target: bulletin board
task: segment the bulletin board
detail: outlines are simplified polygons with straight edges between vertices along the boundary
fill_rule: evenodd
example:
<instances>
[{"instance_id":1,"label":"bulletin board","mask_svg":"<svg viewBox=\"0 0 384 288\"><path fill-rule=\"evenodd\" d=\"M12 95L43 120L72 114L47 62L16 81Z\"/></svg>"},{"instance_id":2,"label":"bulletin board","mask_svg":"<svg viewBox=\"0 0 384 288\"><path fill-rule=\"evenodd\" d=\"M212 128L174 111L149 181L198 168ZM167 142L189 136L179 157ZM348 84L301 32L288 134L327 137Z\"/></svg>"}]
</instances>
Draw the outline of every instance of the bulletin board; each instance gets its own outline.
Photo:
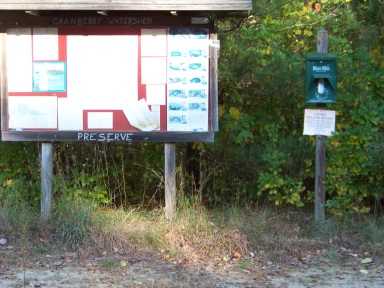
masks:
<instances>
[{"instance_id":1,"label":"bulletin board","mask_svg":"<svg viewBox=\"0 0 384 288\"><path fill-rule=\"evenodd\" d=\"M52 27L16 27L8 28L1 34L3 54L2 65L2 99L1 129L3 141L132 141L187 142L195 141L212 142L215 130L212 125L212 118L217 118L217 102L212 102L210 98L212 93L212 73L212 46L217 45L217 41L212 41L209 26L136 26L128 25L114 26L72 25L61 18L62 23ZM98 18L81 20L96 23Z\"/></svg>"}]
</instances>

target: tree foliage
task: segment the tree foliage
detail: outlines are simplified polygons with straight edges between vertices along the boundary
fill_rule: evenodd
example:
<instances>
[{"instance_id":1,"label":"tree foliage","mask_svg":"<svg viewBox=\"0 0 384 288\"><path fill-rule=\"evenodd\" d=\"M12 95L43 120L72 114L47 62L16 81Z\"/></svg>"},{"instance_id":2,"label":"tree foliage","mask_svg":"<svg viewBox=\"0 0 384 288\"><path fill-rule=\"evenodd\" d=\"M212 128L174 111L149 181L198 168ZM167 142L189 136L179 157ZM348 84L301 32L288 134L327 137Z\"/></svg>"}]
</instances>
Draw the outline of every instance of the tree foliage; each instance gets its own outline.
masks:
<instances>
[{"instance_id":1,"label":"tree foliage","mask_svg":"<svg viewBox=\"0 0 384 288\"><path fill-rule=\"evenodd\" d=\"M373 201L380 201L383 190L383 168L377 155L382 147L383 123L383 30L379 23L384 23L384 5L378 1L351 1L331 0L312 3L288 1L255 2L253 11L241 28L227 33L220 33L223 49L220 61L221 130L218 143L226 143L225 147L232 150L233 158L250 164L236 170L241 183L249 183L244 176L257 179L248 194L253 199L265 198L273 201L277 204L288 203L300 206L313 200L314 152L314 137L302 136L304 108L316 108L305 102L305 53L316 52L317 31L325 27L329 33L329 52L338 53L338 102L327 107L337 111L337 125L336 134L327 140L328 153L326 182L328 190L328 206L335 212L359 211L367 212ZM230 21L223 21L219 26L219 30L230 31ZM217 145L218 150L222 150L222 145Z\"/></svg>"},{"instance_id":2,"label":"tree foliage","mask_svg":"<svg viewBox=\"0 0 384 288\"><path fill-rule=\"evenodd\" d=\"M327 206L333 213L368 212L383 200L384 110L383 88L384 84L384 28L384 4L377 0L323 0L315 3L289 0L274 0L270 1L254 1L254 9L246 15L232 18L227 15L213 14L209 16L215 20L221 45L219 64L219 109L220 129L213 144L194 143L178 144L177 167L179 193L199 194L208 204L214 205L226 202L268 202L277 205L309 206L314 201L315 137L302 135L304 108L315 108L314 104L307 104L305 97L305 58L307 52L316 52L317 32L324 27L329 33L329 51L338 54L338 88L337 103L326 106L337 113L335 135L327 138L327 166L326 170ZM157 204L162 201L163 149L162 144L76 143L55 143L55 195L63 195L69 198L84 197L103 205L126 205L134 203ZM39 192L38 145L27 143L12 144L2 143L0 161L0 198L3 202L17 191L20 197L25 197L37 205Z\"/></svg>"}]
</instances>

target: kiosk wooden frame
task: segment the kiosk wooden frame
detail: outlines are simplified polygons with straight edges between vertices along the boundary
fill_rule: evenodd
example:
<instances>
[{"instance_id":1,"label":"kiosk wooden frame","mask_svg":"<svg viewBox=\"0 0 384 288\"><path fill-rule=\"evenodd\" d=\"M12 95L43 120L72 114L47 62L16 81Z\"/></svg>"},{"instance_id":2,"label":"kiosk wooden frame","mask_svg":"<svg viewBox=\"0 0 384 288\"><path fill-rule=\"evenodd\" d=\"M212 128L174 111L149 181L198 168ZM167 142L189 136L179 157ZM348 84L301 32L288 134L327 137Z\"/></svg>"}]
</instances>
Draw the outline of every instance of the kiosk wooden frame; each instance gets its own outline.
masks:
<instances>
[{"instance_id":1,"label":"kiosk wooden frame","mask_svg":"<svg viewBox=\"0 0 384 288\"><path fill-rule=\"evenodd\" d=\"M252 0L195 0L191 1L179 0L154 0L150 1L146 0L137 0L133 1L125 0L54 0L7 0L7 3L0 3L0 10L96 10L100 9L111 10L128 10L132 11L136 10L149 11L169 11L173 10L178 11L241 11L252 10Z\"/></svg>"}]
</instances>

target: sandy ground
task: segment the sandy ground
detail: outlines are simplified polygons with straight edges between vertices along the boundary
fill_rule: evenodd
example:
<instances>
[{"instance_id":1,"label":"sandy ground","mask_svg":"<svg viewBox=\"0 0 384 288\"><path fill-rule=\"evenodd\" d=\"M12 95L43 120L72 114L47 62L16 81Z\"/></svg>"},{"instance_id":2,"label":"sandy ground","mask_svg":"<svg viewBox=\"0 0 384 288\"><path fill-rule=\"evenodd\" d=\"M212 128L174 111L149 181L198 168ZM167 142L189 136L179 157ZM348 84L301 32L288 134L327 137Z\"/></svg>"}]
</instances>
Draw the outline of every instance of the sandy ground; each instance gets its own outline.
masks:
<instances>
[{"instance_id":1,"label":"sandy ground","mask_svg":"<svg viewBox=\"0 0 384 288\"><path fill-rule=\"evenodd\" d=\"M123 257L111 260L97 258L86 260L73 258L65 256L53 256L47 255L19 263L16 258L11 261L0 260L0 288L17 287L87 288L126 287L290 287L294 288L303 287L343 287L347 288L384 287L384 266L373 261L363 265L360 259L356 259L352 256L341 263L335 263L326 259L314 262L296 260L289 264L281 266L269 262L265 265L255 262L249 257L224 261L220 259L193 260L187 259L176 260L164 259L160 256L156 257Z\"/></svg>"}]
</instances>

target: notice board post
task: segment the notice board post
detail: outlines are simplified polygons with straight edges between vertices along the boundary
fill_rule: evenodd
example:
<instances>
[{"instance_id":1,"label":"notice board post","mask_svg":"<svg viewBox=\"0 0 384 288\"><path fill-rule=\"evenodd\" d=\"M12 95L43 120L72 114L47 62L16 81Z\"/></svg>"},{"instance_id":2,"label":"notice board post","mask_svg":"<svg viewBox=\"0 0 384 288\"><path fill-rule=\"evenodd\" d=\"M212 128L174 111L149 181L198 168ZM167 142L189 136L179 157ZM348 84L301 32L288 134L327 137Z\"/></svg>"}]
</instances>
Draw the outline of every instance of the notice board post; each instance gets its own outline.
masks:
<instances>
[{"instance_id":1,"label":"notice board post","mask_svg":"<svg viewBox=\"0 0 384 288\"><path fill-rule=\"evenodd\" d=\"M168 222L170 222L174 219L174 215L176 210L176 147L175 143L165 143L165 217Z\"/></svg>"},{"instance_id":2,"label":"notice board post","mask_svg":"<svg viewBox=\"0 0 384 288\"><path fill-rule=\"evenodd\" d=\"M42 142L41 145L40 157L41 165L41 214L43 221L47 221L51 216L52 189L53 183L52 181L53 177L53 155L52 146L53 146L51 142Z\"/></svg>"},{"instance_id":3,"label":"notice board post","mask_svg":"<svg viewBox=\"0 0 384 288\"><path fill-rule=\"evenodd\" d=\"M326 136L320 135L316 135L316 157L315 166L316 164L315 173L315 222L325 221L325 186L323 180L325 175L326 167L326 151L325 142ZM317 53L328 53L328 32L325 28L318 31L317 40ZM326 109L326 104L324 103L317 103L317 109Z\"/></svg>"}]
</instances>

